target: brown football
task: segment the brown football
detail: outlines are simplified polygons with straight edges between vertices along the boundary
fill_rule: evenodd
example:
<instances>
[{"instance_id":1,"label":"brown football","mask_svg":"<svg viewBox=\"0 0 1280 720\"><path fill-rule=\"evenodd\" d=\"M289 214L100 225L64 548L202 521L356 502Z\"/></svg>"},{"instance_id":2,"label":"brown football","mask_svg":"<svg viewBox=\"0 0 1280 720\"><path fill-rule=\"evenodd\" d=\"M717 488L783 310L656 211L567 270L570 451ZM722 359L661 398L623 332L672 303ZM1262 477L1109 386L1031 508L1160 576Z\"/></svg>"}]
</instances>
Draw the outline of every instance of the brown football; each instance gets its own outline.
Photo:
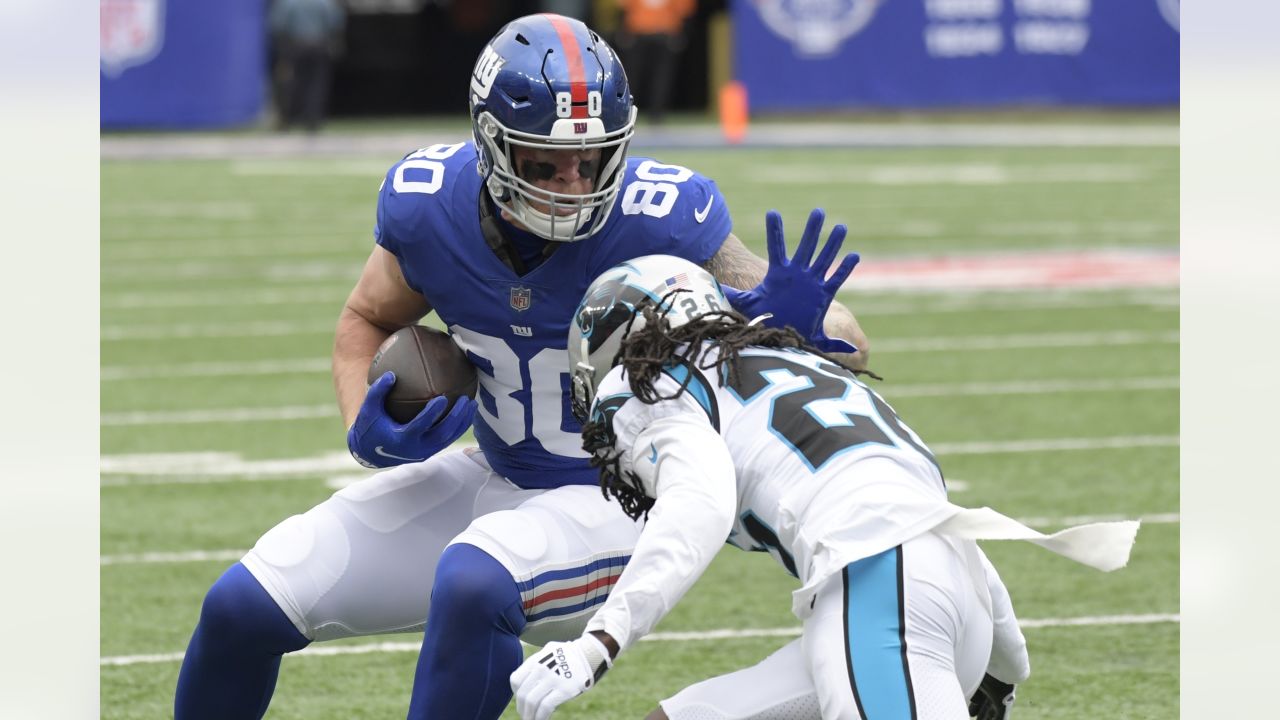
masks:
<instances>
[{"instance_id":1,"label":"brown football","mask_svg":"<svg viewBox=\"0 0 1280 720\"><path fill-rule=\"evenodd\" d=\"M370 385L387 371L395 372L396 381L386 398L385 407L389 416L403 424L414 418L430 400L440 395L448 396L450 409L459 396L474 397L477 389L477 376L475 367L469 362L464 352L454 343L449 334L426 326L415 325L403 328L390 336L380 346L371 363L367 378Z\"/></svg>"}]
</instances>

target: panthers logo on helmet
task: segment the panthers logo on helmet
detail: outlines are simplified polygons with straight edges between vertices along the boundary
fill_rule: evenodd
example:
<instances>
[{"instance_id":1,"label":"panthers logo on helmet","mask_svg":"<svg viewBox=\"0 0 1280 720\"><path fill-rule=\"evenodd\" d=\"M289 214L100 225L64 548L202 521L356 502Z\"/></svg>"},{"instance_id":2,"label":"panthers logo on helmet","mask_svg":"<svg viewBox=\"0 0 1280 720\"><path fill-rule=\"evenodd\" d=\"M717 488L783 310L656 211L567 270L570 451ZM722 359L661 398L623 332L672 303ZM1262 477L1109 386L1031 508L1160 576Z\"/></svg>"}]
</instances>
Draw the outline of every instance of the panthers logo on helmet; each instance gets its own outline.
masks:
<instances>
[{"instance_id":1,"label":"panthers logo on helmet","mask_svg":"<svg viewBox=\"0 0 1280 720\"><path fill-rule=\"evenodd\" d=\"M835 54L844 41L860 32L872 19L882 0L835 0L817 3L803 0L752 0L761 18L770 30L791 42L797 54L806 57L820 57Z\"/></svg>"}]
</instances>

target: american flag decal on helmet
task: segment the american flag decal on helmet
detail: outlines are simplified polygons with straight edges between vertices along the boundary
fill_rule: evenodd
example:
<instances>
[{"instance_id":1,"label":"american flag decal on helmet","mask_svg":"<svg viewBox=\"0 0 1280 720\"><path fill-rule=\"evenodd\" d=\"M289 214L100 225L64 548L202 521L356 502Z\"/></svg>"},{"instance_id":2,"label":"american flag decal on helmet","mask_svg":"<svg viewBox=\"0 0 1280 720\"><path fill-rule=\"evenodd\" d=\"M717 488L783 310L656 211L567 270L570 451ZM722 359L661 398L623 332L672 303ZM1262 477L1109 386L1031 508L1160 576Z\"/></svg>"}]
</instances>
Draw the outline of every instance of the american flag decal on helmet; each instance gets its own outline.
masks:
<instances>
[{"instance_id":1,"label":"american flag decal on helmet","mask_svg":"<svg viewBox=\"0 0 1280 720\"><path fill-rule=\"evenodd\" d=\"M668 288L684 288L688 283L688 278L686 273L678 273L676 276L666 279L665 283Z\"/></svg>"},{"instance_id":2,"label":"american flag decal on helmet","mask_svg":"<svg viewBox=\"0 0 1280 720\"><path fill-rule=\"evenodd\" d=\"M529 309L531 302L531 289L523 287L512 287L510 290L510 304L512 308L518 311L523 311Z\"/></svg>"}]
</instances>

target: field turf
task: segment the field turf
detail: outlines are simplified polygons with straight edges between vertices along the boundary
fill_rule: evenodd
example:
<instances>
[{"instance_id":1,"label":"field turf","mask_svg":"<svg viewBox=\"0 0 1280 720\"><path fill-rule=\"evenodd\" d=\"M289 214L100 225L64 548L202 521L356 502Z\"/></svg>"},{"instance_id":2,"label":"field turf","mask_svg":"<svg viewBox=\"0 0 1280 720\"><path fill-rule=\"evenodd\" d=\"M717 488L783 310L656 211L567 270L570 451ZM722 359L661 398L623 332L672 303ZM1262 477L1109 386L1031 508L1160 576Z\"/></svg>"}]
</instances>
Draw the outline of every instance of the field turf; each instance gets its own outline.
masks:
<instances>
[{"instance_id":1,"label":"field turf","mask_svg":"<svg viewBox=\"0 0 1280 720\"><path fill-rule=\"evenodd\" d=\"M361 472L341 459L345 449L327 367L334 319L369 252L377 183L395 157L112 161L102 162L101 707L103 719L169 716L178 666L206 589L231 561L277 521L315 505ZM1178 293L1176 287L997 291L860 292L854 287L842 296L872 339L872 367L887 378L877 388L937 451L959 504L992 507L1050 529L1096 516L1146 517L1129 568L1103 575L1022 543L985 543L1011 591L1030 645L1034 676L1019 690L1018 719L1177 717L1179 660ZM1110 148L688 150L653 153L716 178L734 213L737 235L763 256L765 209L780 209L796 243L806 212L817 204L851 227L846 247L862 252L865 266L906 256L1124 248L1174 253L1178 242L1178 149ZM599 687L556 715L571 718L636 718L688 682L753 663L789 640L798 624L787 610L794 582L766 556L725 549L689 596L659 627L660 633L695 633L693 639L664 637L637 645ZM348 653L287 656L269 718L403 717L420 636L404 635L325 644ZM712 630L737 631L712 640L697 636Z\"/></svg>"}]
</instances>

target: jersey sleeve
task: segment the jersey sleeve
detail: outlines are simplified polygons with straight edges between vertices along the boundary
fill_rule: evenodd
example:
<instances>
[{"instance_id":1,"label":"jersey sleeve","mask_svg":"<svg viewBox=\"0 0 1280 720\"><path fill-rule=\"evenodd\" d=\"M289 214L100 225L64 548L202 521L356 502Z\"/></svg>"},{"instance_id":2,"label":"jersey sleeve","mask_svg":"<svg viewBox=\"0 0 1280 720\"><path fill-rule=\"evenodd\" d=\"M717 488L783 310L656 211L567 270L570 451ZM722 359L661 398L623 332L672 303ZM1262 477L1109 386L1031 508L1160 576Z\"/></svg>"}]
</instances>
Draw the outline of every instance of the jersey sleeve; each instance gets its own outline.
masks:
<instances>
[{"instance_id":1,"label":"jersey sleeve","mask_svg":"<svg viewBox=\"0 0 1280 720\"><path fill-rule=\"evenodd\" d=\"M717 252L733 228L726 200L713 180L686 167L661 163L649 158L632 158L625 183L621 190L614 230L619 242L610 251L608 266L639 254L671 254L703 265ZM624 257L615 255L621 252L632 253Z\"/></svg>"},{"instance_id":2,"label":"jersey sleeve","mask_svg":"<svg viewBox=\"0 0 1280 720\"><path fill-rule=\"evenodd\" d=\"M468 142L429 146L410 153L389 168L379 188L374 230L374 241L397 257L404 279L412 289L420 293L430 284L433 264L439 261L441 247L457 234L456 218L475 218L474 194L469 189L479 180L474 171L475 152Z\"/></svg>"},{"instance_id":3,"label":"jersey sleeve","mask_svg":"<svg viewBox=\"0 0 1280 720\"><path fill-rule=\"evenodd\" d=\"M716 253L732 230L732 221L727 204L716 183L708 177L695 173L693 177L683 184L681 201L676 202L681 211L681 220L673 224L673 239L678 243L690 248L697 256L694 262L703 265Z\"/></svg>"},{"instance_id":4,"label":"jersey sleeve","mask_svg":"<svg viewBox=\"0 0 1280 720\"><path fill-rule=\"evenodd\" d=\"M415 220L415 208L413 203L394 191L394 181L400 162L389 169L379 188L374 231L374 239L377 244L393 254L400 265L401 274L412 289L420 294L424 291L414 281L406 266L404 245L412 236L412 226Z\"/></svg>"},{"instance_id":5,"label":"jersey sleeve","mask_svg":"<svg viewBox=\"0 0 1280 720\"><path fill-rule=\"evenodd\" d=\"M736 507L736 478L728 448L700 408L678 399L649 404L617 392L608 397L623 403L613 416L622 471L635 473L647 493L656 500L631 559L605 603L588 624L587 630L602 630L610 634L623 650L652 630L703 573L730 532ZM602 392L608 390L608 381L601 385Z\"/></svg>"}]
</instances>

